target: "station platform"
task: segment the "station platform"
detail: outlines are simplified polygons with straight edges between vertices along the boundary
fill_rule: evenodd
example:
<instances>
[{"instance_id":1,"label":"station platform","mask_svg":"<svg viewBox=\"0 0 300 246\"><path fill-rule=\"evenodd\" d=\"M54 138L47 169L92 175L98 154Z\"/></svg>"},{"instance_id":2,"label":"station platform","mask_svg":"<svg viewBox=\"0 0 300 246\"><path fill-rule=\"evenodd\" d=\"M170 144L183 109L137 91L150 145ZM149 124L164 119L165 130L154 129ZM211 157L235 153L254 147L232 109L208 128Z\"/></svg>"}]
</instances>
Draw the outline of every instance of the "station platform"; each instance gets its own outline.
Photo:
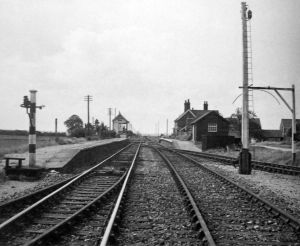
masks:
<instances>
[{"instance_id":1,"label":"station platform","mask_svg":"<svg viewBox=\"0 0 300 246\"><path fill-rule=\"evenodd\" d=\"M196 146L193 142L189 141L184 141L175 139L171 139L173 140L173 144L174 148L178 149L187 150L191 151L202 152L202 150Z\"/></svg>"},{"instance_id":2,"label":"station platform","mask_svg":"<svg viewBox=\"0 0 300 246\"><path fill-rule=\"evenodd\" d=\"M167 147L170 147L178 149L187 150L191 151L202 152L201 148L199 148L191 141L184 141L175 139L161 138L160 137L160 142Z\"/></svg>"},{"instance_id":3,"label":"station platform","mask_svg":"<svg viewBox=\"0 0 300 246\"><path fill-rule=\"evenodd\" d=\"M49 146L41 148L36 149L36 165L41 168L48 169L58 169L62 168L74 158L80 151L91 148L106 145L115 142L119 142L124 141L124 138L114 138L112 139L107 139L87 142L75 144L61 145ZM18 154L16 153L6 154L5 157L12 157L25 158L21 165L25 168L29 166L28 157L28 152ZM0 166L2 169L5 165L5 160L1 160Z\"/></svg>"}]
</instances>

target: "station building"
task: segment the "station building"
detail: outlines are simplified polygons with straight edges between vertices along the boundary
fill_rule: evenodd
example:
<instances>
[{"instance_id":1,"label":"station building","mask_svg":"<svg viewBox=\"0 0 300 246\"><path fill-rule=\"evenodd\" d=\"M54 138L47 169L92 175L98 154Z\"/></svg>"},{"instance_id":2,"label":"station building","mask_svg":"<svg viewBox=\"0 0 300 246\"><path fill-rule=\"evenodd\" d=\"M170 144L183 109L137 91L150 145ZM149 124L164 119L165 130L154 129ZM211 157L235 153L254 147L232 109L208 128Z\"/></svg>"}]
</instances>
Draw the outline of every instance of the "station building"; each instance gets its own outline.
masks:
<instances>
[{"instance_id":1,"label":"station building","mask_svg":"<svg viewBox=\"0 0 300 246\"><path fill-rule=\"evenodd\" d=\"M291 132L292 126L292 119L281 119L280 126L281 137L284 139L288 138L288 132ZM300 125L300 119L296 119L296 125Z\"/></svg>"},{"instance_id":2,"label":"station building","mask_svg":"<svg viewBox=\"0 0 300 246\"><path fill-rule=\"evenodd\" d=\"M129 121L119 112L119 114L112 120L113 124L113 130L117 133L115 134L119 134L126 133L128 129L128 127Z\"/></svg>"},{"instance_id":3,"label":"station building","mask_svg":"<svg viewBox=\"0 0 300 246\"><path fill-rule=\"evenodd\" d=\"M202 135L211 136L224 136L228 135L229 127L229 122L225 119L219 114L218 110L208 110L208 102L204 100L203 109L201 110L190 108L190 103L189 99L184 102L184 112L175 120L174 135L177 136L185 136L187 140L200 141L202 136Z\"/></svg>"}]
</instances>

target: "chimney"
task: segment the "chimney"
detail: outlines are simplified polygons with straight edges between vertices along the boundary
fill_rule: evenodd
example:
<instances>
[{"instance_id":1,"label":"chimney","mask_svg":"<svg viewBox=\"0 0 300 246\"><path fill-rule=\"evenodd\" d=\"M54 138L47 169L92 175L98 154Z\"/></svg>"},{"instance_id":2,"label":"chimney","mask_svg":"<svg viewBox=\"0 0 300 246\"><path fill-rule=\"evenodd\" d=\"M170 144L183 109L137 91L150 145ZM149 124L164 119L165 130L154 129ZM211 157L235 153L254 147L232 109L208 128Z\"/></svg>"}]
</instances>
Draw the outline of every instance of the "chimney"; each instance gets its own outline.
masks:
<instances>
[{"instance_id":1,"label":"chimney","mask_svg":"<svg viewBox=\"0 0 300 246\"><path fill-rule=\"evenodd\" d=\"M184 103L184 112L185 112L190 109L190 100L188 99L189 100L185 100Z\"/></svg>"},{"instance_id":2,"label":"chimney","mask_svg":"<svg viewBox=\"0 0 300 246\"><path fill-rule=\"evenodd\" d=\"M185 112L190 109L190 103L189 98L186 102L185 100L184 107L184 112Z\"/></svg>"},{"instance_id":3,"label":"chimney","mask_svg":"<svg viewBox=\"0 0 300 246\"><path fill-rule=\"evenodd\" d=\"M206 101L204 101L203 110L208 110L208 102Z\"/></svg>"}]
</instances>

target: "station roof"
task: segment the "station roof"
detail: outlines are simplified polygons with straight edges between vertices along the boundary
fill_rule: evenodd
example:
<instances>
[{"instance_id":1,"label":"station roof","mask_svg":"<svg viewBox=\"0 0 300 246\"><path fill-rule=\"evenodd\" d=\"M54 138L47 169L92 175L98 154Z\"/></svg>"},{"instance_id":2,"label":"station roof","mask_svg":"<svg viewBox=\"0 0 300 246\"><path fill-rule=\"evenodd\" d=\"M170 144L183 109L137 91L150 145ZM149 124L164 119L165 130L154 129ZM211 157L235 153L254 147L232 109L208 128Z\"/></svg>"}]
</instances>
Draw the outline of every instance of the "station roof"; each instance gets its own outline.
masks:
<instances>
[{"instance_id":1,"label":"station roof","mask_svg":"<svg viewBox=\"0 0 300 246\"><path fill-rule=\"evenodd\" d=\"M188 110L183 113L176 119L175 118L175 122L179 120L189 112L193 115L194 118L197 118L204 115L205 114L209 112L216 111L214 112L219 112L215 110L198 110L190 109Z\"/></svg>"},{"instance_id":2,"label":"station roof","mask_svg":"<svg viewBox=\"0 0 300 246\"><path fill-rule=\"evenodd\" d=\"M207 116L208 115L212 113L214 113L219 117L220 117L225 121L227 122L227 120L220 115L218 110L200 110L205 112L200 112L202 113L198 115L198 117L191 122L191 124L195 124L196 123Z\"/></svg>"},{"instance_id":3,"label":"station roof","mask_svg":"<svg viewBox=\"0 0 300 246\"><path fill-rule=\"evenodd\" d=\"M119 114L111 121L115 122L113 121L118 121L123 120L127 122L125 123L129 123L129 122L119 111Z\"/></svg>"}]
</instances>

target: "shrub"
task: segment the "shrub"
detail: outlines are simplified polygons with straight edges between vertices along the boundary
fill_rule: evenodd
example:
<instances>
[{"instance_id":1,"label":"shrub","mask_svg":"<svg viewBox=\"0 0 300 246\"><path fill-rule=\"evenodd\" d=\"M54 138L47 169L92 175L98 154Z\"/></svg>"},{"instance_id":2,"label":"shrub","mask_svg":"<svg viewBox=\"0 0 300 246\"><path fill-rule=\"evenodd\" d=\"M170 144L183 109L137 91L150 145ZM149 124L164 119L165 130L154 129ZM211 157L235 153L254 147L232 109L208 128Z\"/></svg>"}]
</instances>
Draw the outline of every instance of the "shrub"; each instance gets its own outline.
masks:
<instances>
[{"instance_id":1,"label":"shrub","mask_svg":"<svg viewBox=\"0 0 300 246\"><path fill-rule=\"evenodd\" d=\"M78 138L83 137L85 137L85 129L83 128L75 128L77 129L73 129L71 132L71 136L74 137Z\"/></svg>"}]
</instances>

